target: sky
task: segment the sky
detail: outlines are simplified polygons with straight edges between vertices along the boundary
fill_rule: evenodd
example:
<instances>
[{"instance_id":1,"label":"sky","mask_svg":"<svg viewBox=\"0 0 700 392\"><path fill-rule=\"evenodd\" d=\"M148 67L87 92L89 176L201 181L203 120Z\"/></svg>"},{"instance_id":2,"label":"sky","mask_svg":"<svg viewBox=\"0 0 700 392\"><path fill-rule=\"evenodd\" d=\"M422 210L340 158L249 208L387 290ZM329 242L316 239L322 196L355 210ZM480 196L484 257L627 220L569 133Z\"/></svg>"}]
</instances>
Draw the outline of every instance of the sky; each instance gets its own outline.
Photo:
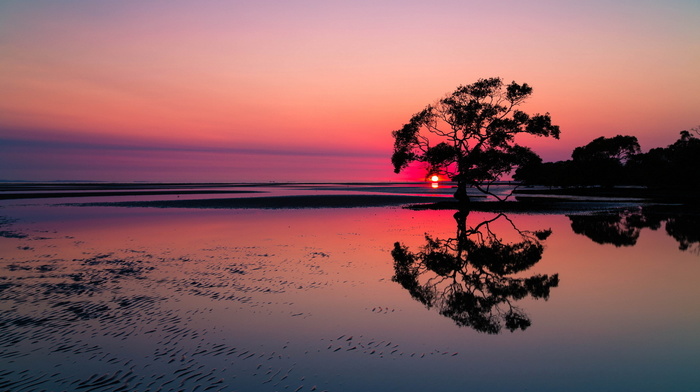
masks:
<instances>
[{"instance_id":1,"label":"sky","mask_svg":"<svg viewBox=\"0 0 700 392\"><path fill-rule=\"evenodd\" d=\"M462 85L493 76L531 85L535 92L522 108L530 113L549 113L561 130L561 139L524 138L519 140L549 161L569 158L572 150L600 136L635 135L644 150L674 143L680 131L700 125L700 0L480 1L309 0L189 1L0 0L0 180L47 181L129 181L206 182L401 181L422 179L416 170L394 175L390 160L393 144L391 132L406 123L413 114Z\"/></svg>"}]
</instances>

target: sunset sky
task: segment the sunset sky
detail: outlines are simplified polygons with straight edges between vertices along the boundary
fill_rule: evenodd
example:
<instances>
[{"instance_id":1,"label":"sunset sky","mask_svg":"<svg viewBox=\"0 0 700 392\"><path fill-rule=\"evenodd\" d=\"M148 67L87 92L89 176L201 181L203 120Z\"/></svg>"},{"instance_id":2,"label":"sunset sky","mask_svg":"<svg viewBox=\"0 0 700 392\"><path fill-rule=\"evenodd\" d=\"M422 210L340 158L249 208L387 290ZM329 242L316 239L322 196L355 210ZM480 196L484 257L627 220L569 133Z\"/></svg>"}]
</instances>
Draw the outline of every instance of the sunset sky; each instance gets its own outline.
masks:
<instances>
[{"instance_id":1,"label":"sunset sky","mask_svg":"<svg viewBox=\"0 0 700 392\"><path fill-rule=\"evenodd\" d=\"M416 112L462 84L493 76L534 86L534 94L524 108L530 112L549 112L562 131L561 140L531 139L524 141L546 160L567 159L572 149L600 136L637 135L644 150L673 143L680 131L700 124L700 0L412 1L365 0L249 1L188 1L0 0L0 180L62 180L224 182L311 181L401 181L415 179L415 173L393 175L390 158L393 141L390 132L400 127Z\"/></svg>"}]
</instances>

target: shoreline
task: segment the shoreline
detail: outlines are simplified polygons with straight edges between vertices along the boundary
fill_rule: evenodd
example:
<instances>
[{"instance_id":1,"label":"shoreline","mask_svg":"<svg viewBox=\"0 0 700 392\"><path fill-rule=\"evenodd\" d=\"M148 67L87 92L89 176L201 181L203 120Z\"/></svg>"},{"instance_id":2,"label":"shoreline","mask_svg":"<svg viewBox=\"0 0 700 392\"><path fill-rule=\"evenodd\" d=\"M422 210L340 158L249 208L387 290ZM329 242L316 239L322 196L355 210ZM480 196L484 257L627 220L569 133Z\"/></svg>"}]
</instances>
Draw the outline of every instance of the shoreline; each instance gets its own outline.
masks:
<instances>
[{"instance_id":1,"label":"shoreline","mask_svg":"<svg viewBox=\"0 0 700 392\"><path fill-rule=\"evenodd\" d=\"M229 198L207 199L175 200L137 201L76 203L66 204L73 206L129 207L172 208L240 209L308 209L331 208L354 208L399 206L429 202L440 202L446 198L440 197L393 195L291 195L289 196L272 196Z\"/></svg>"},{"instance_id":2,"label":"shoreline","mask_svg":"<svg viewBox=\"0 0 700 392\"><path fill-rule=\"evenodd\" d=\"M143 190L144 191L131 190L117 191L105 190L103 191L94 191L76 192L72 191L60 192L3 193L0 193L0 200L34 199L39 198L59 198L80 197L137 196L177 195L206 194L229 194L266 193L262 191L234 190Z\"/></svg>"},{"instance_id":3,"label":"shoreline","mask_svg":"<svg viewBox=\"0 0 700 392\"><path fill-rule=\"evenodd\" d=\"M59 184L34 183L18 184L0 184L0 202L24 199L49 199L95 197L117 197L117 199L67 202L54 205L73 206L214 209L306 209L384 207L401 207L416 210L456 210L463 208L451 197L452 183L442 183L439 190L431 190L426 183L285 183L264 184L204 183L195 184L179 183L154 183L132 184L121 183ZM516 190L511 201L501 202L486 199L484 195L474 194L468 208L472 211L544 214L581 213L648 206L670 206L675 211L694 214L699 210L697 197L688 192L679 192L633 188L535 188L529 187ZM173 196L200 195L195 198L153 200L152 196ZM119 197L148 196L151 200L120 200ZM321 193L317 191L334 191L338 194ZM291 190L294 194L284 194ZM501 184L507 187L513 184Z\"/></svg>"},{"instance_id":4,"label":"shoreline","mask_svg":"<svg viewBox=\"0 0 700 392\"><path fill-rule=\"evenodd\" d=\"M375 207L398 207L417 211L438 210L449 210L456 211L460 209L459 203L444 197L436 197L393 195L298 195L296 196L272 196L208 199L176 200L97 202L60 204L66 206L93 207L155 208L164 209L172 208L181 209L261 209L265 210L298 209L370 208ZM676 213L699 214L700 210L680 204L670 204L624 200L591 201L587 200L555 200L547 198L530 198L524 200L505 202L483 201L474 201L469 204L469 211L536 214L572 214L606 212L619 210L651 207L655 209Z\"/></svg>"}]
</instances>

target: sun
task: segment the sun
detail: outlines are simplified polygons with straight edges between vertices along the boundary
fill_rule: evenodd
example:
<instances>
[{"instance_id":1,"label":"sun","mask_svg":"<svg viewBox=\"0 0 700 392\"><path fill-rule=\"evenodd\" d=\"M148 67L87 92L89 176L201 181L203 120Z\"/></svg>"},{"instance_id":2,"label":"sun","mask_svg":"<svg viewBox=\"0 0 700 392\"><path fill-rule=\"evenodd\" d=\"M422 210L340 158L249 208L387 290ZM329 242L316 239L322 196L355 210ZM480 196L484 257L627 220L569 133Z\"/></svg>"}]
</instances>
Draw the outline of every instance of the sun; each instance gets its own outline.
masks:
<instances>
[{"instance_id":1,"label":"sun","mask_svg":"<svg viewBox=\"0 0 700 392\"><path fill-rule=\"evenodd\" d=\"M439 181L439 177L436 175L434 175L430 177L430 180L434 182L435 182Z\"/></svg>"}]
</instances>

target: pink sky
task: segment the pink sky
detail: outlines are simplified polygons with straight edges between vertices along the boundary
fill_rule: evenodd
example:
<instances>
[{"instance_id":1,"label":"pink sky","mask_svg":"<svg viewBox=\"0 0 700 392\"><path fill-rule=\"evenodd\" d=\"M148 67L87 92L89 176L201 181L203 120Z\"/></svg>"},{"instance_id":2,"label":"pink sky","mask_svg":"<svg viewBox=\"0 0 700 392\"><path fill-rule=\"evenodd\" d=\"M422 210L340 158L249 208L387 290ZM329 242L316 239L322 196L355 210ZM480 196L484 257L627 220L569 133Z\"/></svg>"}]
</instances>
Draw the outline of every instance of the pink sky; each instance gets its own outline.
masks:
<instances>
[{"instance_id":1,"label":"pink sky","mask_svg":"<svg viewBox=\"0 0 700 392\"><path fill-rule=\"evenodd\" d=\"M637 135L644 150L673 143L681 130L700 125L700 5L696 0L646 1L382 1L118 1L0 1L0 180L206 181L376 181L412 179L404 175L394 175L389 159L392 146L391 131L400 127L414 113L459 85L494 76L534 86L534 95L525 108L532 112L549 112L562 130L561 140L529 140L525 142L548 161L568 158L572 149L600 136Z\"/></svg>"}]
</instances>

